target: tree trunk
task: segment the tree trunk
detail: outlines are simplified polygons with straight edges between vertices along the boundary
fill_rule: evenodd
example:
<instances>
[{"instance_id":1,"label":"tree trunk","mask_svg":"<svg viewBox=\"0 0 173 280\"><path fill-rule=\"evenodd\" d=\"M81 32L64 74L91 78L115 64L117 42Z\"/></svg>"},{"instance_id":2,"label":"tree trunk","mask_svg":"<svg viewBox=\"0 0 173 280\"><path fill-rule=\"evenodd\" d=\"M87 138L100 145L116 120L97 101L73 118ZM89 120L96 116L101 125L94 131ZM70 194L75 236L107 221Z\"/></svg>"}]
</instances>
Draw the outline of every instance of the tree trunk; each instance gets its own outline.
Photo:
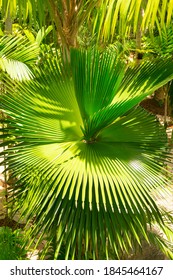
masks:
<instances>
[{"instance_id":1,"label":"tree trunk","mask_svg":"<svg viewBox=\"0 0 173 280\"><path fill-rule=\"evenodd\" d=\"M12 20L10 12L10 8L9 6L8 13L7 17L5 21L5 34L8 34L6 35L11 34L12 34Z\"/></svg>"},{"instance_id":2,"label":"tree trunk","mask_svg":"<svg viewBox=\"0 0 173 280\"><path fill-rule=\"evenodd\" d=\"M136 50L137 48L136 55L136 64L139 65L141 61L142 57L142 53L140 52L141 48L142 37L141 24L141 19L143 15L143 11L141 7L140 11L140 15L139 16L137 29L136 38Z\"/></svg>"},{"instance_id":3,"label":"tree trunk","mask_svg":"<svg viewBox=\"0 0 173 280\"><path fill-rule=\"evenodd\" d=\"M4 180L3 185L5 192L5 197L6 207L5 218L8 219L9 217L9 210L7 205L8 203L8 187L7 183L9 176L9 175L6 169L7 169L7 167L5 163L4 164ZM4 31L6 35L8 35L12 34L12 20L10 12L10 8L9 6L7 17L5 21L5 31ZM4 113L2 112L1 111L2 117L3 120L5 117ZM1 91L5 92L5 85L2 85L3 90ZM3 147L3 151L5 154L5 149L7 148ZM2 124L2 128L4 129L5 128L4 124ZM4 157L4 162L5 160L5 155Z\"/></svg>"}]
</instances>

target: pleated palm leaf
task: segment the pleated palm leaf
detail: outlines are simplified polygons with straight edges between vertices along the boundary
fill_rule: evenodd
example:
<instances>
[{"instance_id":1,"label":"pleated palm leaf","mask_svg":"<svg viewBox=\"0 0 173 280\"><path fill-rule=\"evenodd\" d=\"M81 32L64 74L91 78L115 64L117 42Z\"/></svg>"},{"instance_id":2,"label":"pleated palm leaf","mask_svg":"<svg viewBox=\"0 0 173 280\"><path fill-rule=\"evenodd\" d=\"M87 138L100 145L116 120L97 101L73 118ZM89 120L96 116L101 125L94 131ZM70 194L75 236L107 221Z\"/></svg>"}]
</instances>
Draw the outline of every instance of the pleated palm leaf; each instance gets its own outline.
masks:
<instances>
[{"instance_id":1,"label":"pleated palm leaf","mask_svg":"<svg viewBox=\"0 0 173 280\"><path fill-rule=\"evenodd\" d=\"M136 107L141 100L165 83L173 78L173 63L169 61L160 61L156 64L148 63L129 70L112 52L83 51L71 50L71 63L69 67L47 61L46 71L40 70L38 78L18 85L17 92L11 92L11 86L9 82L9 93L1 101L3 109L9 117L6 121L9 127L3 131L7 135L3 145L12 144L5 152L6 163L18 179L14 187L19 206L22 207L23 213L29 220L34 218L35 227L30 229L30 236L34 238L39 234L49 236L49 240L55 242L54 257L56 259L63 248L66 259L96 258L109 257L110 250L114 252L117 258L121 258L124 252L129 253L137 244L141 246L142 239L157 244L168 256L172 257L170 242L171 231L169 227L169 215L158 207L153 193L167 188L169 182L163 168L168 156L167 136L164 129L154 117L139 107ZM169 237L167 241L149 231L149 227L155 224Z\"/></svg>"}]
</instances>

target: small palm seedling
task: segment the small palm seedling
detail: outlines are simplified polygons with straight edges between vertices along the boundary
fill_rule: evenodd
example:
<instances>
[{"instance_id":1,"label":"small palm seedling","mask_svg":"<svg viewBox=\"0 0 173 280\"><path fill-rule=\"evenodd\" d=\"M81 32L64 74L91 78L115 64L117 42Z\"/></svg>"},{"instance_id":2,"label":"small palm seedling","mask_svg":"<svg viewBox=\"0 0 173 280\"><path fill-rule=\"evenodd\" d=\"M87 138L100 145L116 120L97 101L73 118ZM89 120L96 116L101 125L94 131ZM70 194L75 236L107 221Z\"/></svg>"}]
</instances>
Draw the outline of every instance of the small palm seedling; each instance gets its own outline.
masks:
<instances>
[{"instance_id":1,"label":"small palm seedling","mask_svg":"<svg viewBox=\"0 0 173 280\"><path fill-rule=\"evenodd\" d=\"M28 220L34 218L35 225L30 230L30 236L34 238L39 234L41 239L46 234L54 245L54 259L58 257L63 248L64 258L69 259L93 258L98 259L103 257L103 252L108 260L110 251L114 253L117 258L121 258L123 253L129 253L135 246L140 245L142 239L157 244L168 257L173 257L169 241L158 236L149 229L156 224L169 238L172 234L169 225L170 215L157 206L153 193L167 188L169 182L165 174L164 165L169 157L166 134L164 129L153 116L137 106L146 96L173 78L173 63L169 61L149 62L131 69L121 62L112 51L106 51L101 54L95 50L81 51L72 49L70 62L69 66L47 60L46 71L42 69L34 80L19 83L14 93L10 88L11 82L8 86L8 94L3 97L1 101L2 108L9 117L5 121L8 125L4 131L6 139L4 145L10 144L10 148L4 151L6 164L18 180L14 187L19 206Z\"/></svg>"}]
</instances>

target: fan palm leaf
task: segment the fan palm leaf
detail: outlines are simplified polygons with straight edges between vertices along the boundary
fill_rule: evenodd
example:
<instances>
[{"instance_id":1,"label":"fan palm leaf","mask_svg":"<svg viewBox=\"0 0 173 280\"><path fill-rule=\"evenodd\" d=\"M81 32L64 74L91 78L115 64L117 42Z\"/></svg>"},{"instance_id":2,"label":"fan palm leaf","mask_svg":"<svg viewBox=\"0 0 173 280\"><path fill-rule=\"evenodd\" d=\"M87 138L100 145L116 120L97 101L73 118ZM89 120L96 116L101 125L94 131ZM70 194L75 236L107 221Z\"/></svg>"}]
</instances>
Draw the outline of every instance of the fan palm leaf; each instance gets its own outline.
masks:
<instances>
[{"instance_id":1,"label":"fan palm leaf","mask_svg":"<svg viewBox=\"0 0 173 280\"><path fill-rule=\"evenodd\" d=\"M161 61L155 64L149 63L129 69L111 52L85 51L71 50L71 62L69 67L47 61L46 73L43 68L34 80L19 83L16 92L11 92L11 82L7 83L8 95L4 96L1 101L3 109L9 118L4 121L9 125L2 130L6 137L3 145L11 144L9 148L4 151L5 161L18 180L14 188L24 215L30 219L34 217L36 225L30 232L31 236L50 234L50 240L56 240L54 259L58 257L61 247L65 245L65 258L101 258L101 251L105 253L106 258L110 258L108 249L109 245L119 259L122 252L128 252L137 244L141 245L142 236L148 242L153 241L148 232L148 226L155 222L164 232L165 224L161 211L156 204L153 192L166 188L169 182L165 175L164 166L168 155L167 137L164 129L153 116L137 106L140 101L158 87L172 79L173 75L173 63L169 61ZM171 250L162 242L160 248L165 248L167 255L172 256Z\"/></svg>"}]
</instances>

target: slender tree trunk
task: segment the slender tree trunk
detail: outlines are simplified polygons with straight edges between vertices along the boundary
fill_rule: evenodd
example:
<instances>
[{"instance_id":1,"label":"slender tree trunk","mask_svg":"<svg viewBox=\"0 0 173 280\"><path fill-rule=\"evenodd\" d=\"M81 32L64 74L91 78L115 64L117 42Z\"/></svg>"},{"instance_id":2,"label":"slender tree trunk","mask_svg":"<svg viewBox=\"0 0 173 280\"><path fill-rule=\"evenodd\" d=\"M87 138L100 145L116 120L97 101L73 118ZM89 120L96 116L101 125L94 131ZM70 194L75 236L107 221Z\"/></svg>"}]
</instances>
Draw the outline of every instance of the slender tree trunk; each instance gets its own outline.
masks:
<instances>
[{"instance_id":1,"label":"slender tree trunk","mask_svg":"<svg viewBox=\"0 0 173 280\"><path fill-rule=\"evenodd\" d=\"M12 34L12 20L10 12L10 7L8 10L8 14L6 19L5 22L5 34L8 34L6 35L11 34Z\"/></svg>"},{"instance_id":2,"label":"slender tree trunk","mask_svg":"<svg viewBox=\"0 0 173 280\"><path fill-rule=\"evenodd\" d=\"M8 219L8 209L7 205L8 201L8 187L7 182L8 178L8 174L6 170L7 168L7 166L5 162L5 151L6 147L3 146L2 150L4 154L3 157L4 164L3 162L4 173L3 171L4 177L2 182L2 186L4 190L4 194L6 207L5 212L5 218ZM1 114L2 120L5 119L5 115L1 110ZM5 129L5 125L2 121L2 128L3 130ZM4 141L3 139L2 141Z\"/></svg>"},{"instance_id":3,"label":"slender tree trunk","mask_svg":"<svg viewBox=\"0 0 173 280\"><path fill-rule=\"evenodd\" d=\"M9 210L7 205L8 203L8 186L7 182L9 175L7 171L6 172L7 167L5 162L4 165L4 180L3 185L5 192L5 199L6 207L5 218L8 219L9 217L9 212L8 214ZM5 34L8 35L12 34L12 20L10 12L10 7L8 10L8 14L6 19L5 22ZM6 90L5 91L5 86L4 83L2 86L4 94ZM5 115L2 111L1 115L2 113L2 119L5 119ZM3 152L5 153L6 146L5 148L3 145ZM5 128L5 126L6 125L2 124L2 128ZM5 161L5 154L4 156L4 163Z\"/></svg>"},{"instance_id":4,"label":"slender tree trunk","mask_svg":"<svg viewBox=\"0 0 173 280\"><path fill-rule=\"evenodd\" d=\"M51 12L56 28L58 42L59 42L62 49L64 61L70 62L70 49L71 47L76 48L77 46L77 41L78 27L79 29L78 22L78 12L80 8L80 6L82 2L77 3L77 1L75 0L71 0L69 4L70 5L68 5L66 0L63 0L62 3L61 11L59 11L55 1L51 0L49 0L49 4Z\"/></svg>"},{"instance_id":5,"label":"slender tree trunk","mask_svg":"<svg viewBox=\"0 0 173 280\"><path fill-rule=\"evenodd\" d=\"M138 23L136 37L136 50L137 48L136 55L136 63L137 65L140 64L142 58L142 54L140 50L141 50L142 36L141 25L143 14L143 10L141 6L140 13L138 20Z\"/></svg>"},{"instance_id":6,"label":"slender tree trunk","mask_svg":"<svg viewBox=\"0 0 173 280\"><path fill-rule=\"evenodd\" d=\"M167 92L165 92L165 96L164 109L164 125L166 129L167 127L167 122L168 108L168 96Z\"/></svg>"}]
</instances>

